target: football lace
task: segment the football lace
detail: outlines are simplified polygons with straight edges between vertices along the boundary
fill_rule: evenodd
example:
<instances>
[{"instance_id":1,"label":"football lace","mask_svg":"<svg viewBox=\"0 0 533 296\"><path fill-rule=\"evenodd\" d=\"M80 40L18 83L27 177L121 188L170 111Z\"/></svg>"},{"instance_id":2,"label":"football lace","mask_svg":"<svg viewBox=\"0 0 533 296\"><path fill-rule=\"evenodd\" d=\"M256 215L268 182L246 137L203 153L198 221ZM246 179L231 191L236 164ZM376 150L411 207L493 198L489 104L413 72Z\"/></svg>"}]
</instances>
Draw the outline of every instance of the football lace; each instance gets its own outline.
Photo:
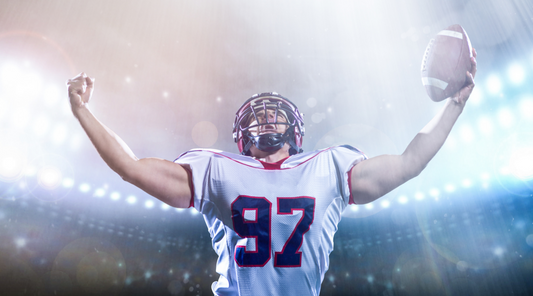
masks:
<instances>
[{"instance_id":1,"label":"football lace","mask_svg":"<svg viewBox=\"0 0 533 296\"><path fill-rule=\"evenodd\" d=\"M427 59L429 55L429 53L433 45L435 40L433 39L431 39L427 47L426 48L423 58L421 67L421 71L426 71L426 67Z\"/></svg>"}]
</instances>

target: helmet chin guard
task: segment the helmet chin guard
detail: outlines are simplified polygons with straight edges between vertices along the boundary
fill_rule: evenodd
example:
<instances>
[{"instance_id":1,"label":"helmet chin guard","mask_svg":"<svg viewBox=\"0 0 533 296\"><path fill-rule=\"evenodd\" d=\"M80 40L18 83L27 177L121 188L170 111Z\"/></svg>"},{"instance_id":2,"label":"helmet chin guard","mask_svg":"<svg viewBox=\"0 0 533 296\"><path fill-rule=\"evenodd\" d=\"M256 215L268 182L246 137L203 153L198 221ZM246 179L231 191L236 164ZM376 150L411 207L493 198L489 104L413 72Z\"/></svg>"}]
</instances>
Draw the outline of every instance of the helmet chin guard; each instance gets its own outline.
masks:
<instances>
[{"instance_id":1,"label":"helmet chin guard","mask_svg":"<svg viewBox=\"0 0 533 296\"><path fill-rule=\"evenodd\" d=\"M247 136L249 140L247 144L247 149L242 150L249 150L252 145L255 145L259 150L267 152L273 152L281 149L288 140L289 133L287 132L283 134L279 133L271 133L254 136L249 132Z\"/></svg>"},{"instance_id":2,"label":"helmet chin guard","mask_svg":"<svg viewBox=\"0 0 533 296\"><path fill-rule=\"evenodd\" d=\"M301 148L304 131L303 114L300 113L295 105L287 99L276 93L263 93L254 95L243 104L237 112L233 127L233 134L234 140L238 145L239 151L244 155L250 155L250 149L253 144L260 150L267 152L274 152L282 148L286 142L290 144L289 154L291 155L303 152ZM269 125L282 125L288 125L288 129L283 134L279 133L270 133L255 135L252 132L253 129L259 129L260 126ZM250 125L253 121L259 122L256 112L263 111L266 115L268 110L274 110L275 114L275 122L269 122L267 116L266 123L261 123ZM287 122L278 122L278 114L286 118Z\"/></svg>"}]
</instances>

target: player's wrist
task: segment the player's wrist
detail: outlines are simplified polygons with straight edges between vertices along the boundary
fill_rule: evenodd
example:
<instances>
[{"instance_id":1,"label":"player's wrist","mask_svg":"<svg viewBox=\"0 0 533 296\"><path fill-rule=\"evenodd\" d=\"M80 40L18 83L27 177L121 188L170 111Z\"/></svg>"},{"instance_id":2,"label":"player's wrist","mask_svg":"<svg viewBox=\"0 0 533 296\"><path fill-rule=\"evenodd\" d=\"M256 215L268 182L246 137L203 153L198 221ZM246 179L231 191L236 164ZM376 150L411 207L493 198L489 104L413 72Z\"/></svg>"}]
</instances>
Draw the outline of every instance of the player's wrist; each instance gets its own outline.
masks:
<instances>
[{"instance_id":1,"label":"player's wrist","mask_svg":"<svg viewBox=\"0 0 533 296\"><path fill-rule=\"evenodd\" d=\"M71 104L71 109L74 116L79 120L81 115L82 117L83 115L83 113L86 112L90 112L89 108L88 107L88 103L84 103L77 106L73 104L72 106Z\"/></svg>"},{"instance_id":2,"label":"player's wrist","mask_svg":"<svg viewBox=\"0 0 533 296\"><path fill-rule=\"evenodd\" d=\"M449 97L446 103L451 109L460 114L461 114L465 106L465 102L463 102L457 97Z\"/></svg>"}]
</instances>

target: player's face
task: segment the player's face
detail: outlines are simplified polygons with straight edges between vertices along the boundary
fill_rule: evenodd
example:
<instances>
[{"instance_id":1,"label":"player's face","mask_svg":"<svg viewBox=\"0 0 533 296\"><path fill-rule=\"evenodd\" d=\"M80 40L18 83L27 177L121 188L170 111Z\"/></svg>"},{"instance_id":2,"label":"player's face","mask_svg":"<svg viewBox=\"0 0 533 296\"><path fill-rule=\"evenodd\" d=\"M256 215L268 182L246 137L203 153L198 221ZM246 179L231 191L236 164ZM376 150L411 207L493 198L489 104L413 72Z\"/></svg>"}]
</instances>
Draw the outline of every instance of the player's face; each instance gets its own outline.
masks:
<instances>
[{"instance_id":1,"label":"player's face","mask_svg":"<svg viewBox=\"0 0 533 296\"><path fill-rule=\"evenodd\" d=\"M284 124L267 124L267 117L269 123L280 122L287 123L287 119L279 111L276 121L275 114L275 110L267 109L266 115L264 109L256 113L259 123L254 117L252 122L247 126L251 126L259 124L266 124L249 129L250 132L255 136L262 134L271 133L279 133L283 134L288 129L288 125Z\"/></svg>"}]
</instances>

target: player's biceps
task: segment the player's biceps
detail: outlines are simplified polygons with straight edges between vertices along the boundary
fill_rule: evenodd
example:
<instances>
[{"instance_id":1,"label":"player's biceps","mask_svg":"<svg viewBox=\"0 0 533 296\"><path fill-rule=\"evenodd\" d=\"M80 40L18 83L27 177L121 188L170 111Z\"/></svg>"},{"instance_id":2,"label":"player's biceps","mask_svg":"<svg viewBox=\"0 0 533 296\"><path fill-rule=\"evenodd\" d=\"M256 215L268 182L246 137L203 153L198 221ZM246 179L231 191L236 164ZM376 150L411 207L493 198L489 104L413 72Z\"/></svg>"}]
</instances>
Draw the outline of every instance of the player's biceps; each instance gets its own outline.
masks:
<instances>
[{"instance_id":1,"label":"player's biceps","mask_svg":"<svg viewBox=\"0 0 533 296\"><path fill-rule=\"evenodd\" d=\"M351 179L352 193L354 198L363 201L358 203L363 203L370 202L384 195L405 182L409 179L407 175L406 168L402 158L396 155L384 155L366 160L355 166L352 170L352 181ZM357 200L354 200L357 204Z\"/></svg>"},{"instance_id":2,"label":"player's biceps","mask_svg":"<svg viewBox=\"0 0 533 296\"><path fill-rule=\"evenodd\" d=\"M191 194L191 190L189 184L189 177L187 171L180 165L166 160L151 158L143 159L135 161L136 165L130 169L131 173L127 174L124 179L162 201L172 206L181 207L187 207Z\"/></svg>"},{"instance_id":3,"label":"player's biceps","mask_svg":"<svg viewBox=\"0 0 533 296\"><path fill-rule=\"evenodd\" d=\"M365 168L368 160L359 164L352 168L351 175L351 192L353 200L356 204L364 204L372 201L380 197L380 192L379 183L377 179L372 177L372 173L371 173Z\"/></svg>"}]
</instances>

